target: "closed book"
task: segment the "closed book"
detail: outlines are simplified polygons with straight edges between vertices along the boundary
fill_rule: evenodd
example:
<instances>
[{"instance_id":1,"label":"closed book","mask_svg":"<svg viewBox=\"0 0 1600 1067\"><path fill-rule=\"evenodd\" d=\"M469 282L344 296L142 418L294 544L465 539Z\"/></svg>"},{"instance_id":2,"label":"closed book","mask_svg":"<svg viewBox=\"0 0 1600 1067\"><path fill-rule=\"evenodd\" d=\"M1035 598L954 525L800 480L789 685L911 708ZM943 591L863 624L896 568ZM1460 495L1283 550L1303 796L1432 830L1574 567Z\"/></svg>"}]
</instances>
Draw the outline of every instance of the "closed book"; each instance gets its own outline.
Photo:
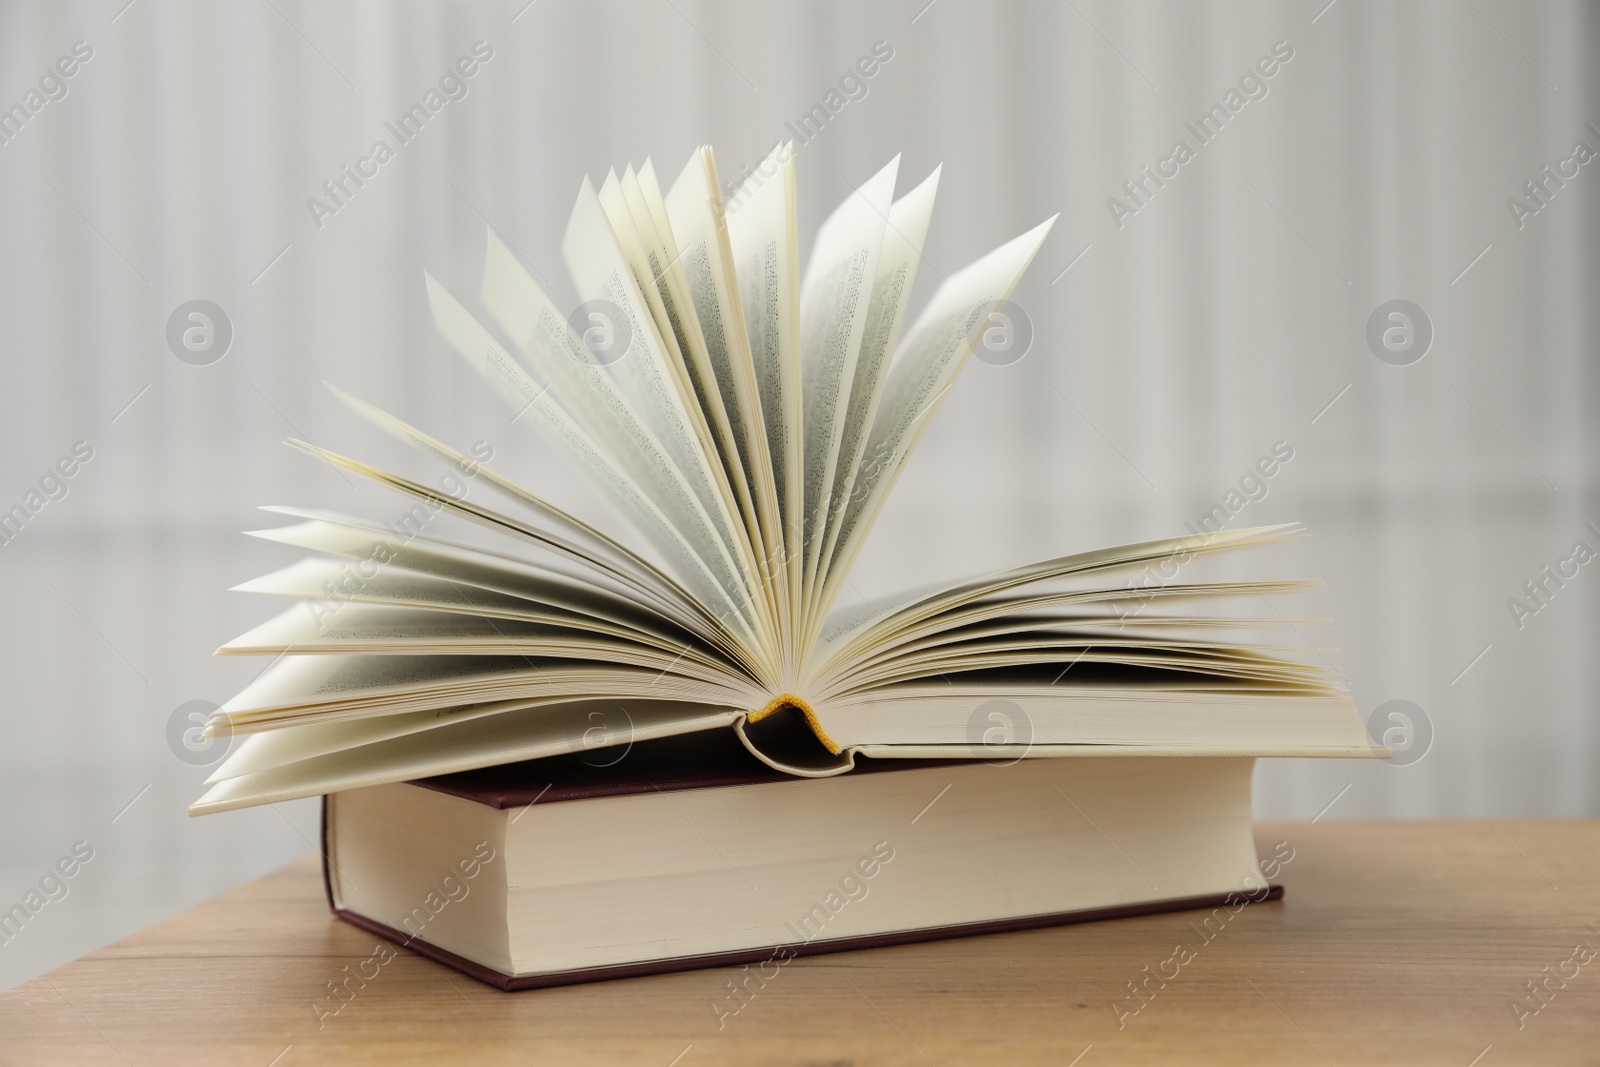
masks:
<instances>
[{"instance_id":1,"label":"closed book","mask_svg":"<svg viewBox=\"0 0 1600 1067\"><path fill-rule=\"evenodd\" d=\"M998 762L861 760L852 772L824 779L799 779L775 770L748 753L731 735L701 733L327 795L324 808L324 859L330 905L336 916L500 988L513 990L744 963L768 977L797 956L1192 908L1228 908L1281 895L1261 876L1251 830L1252 757L1083 756Z\"/></svg>"}]
</instances>

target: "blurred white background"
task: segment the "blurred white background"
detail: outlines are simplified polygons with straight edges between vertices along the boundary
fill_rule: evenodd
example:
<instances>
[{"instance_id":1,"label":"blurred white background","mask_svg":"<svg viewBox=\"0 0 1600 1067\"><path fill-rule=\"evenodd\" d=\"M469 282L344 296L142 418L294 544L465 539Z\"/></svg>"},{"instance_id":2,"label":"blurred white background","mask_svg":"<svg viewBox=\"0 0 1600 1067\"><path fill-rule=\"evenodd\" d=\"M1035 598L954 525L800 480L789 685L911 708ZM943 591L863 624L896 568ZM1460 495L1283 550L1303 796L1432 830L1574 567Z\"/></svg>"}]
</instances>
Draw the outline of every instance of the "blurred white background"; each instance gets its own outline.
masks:
<instances>
[{"instance_id":1,"label":"blurred white background","mask_svg":"<svg viewBox=\"0 0 1600 1067\"><path fill-rule=\"evenodd\" d=\"M1595 334L1598 163L1581 166L1538 205L1522 187L1600 140L1599 15L1592 4L1354 0L1211 4L905 2L790 5L649 0L429 4L101 0L0 5L0 108L21 103L77 41L93 51L68 79L44 80L37 112L0 130L0 511L21 501L78 441L94 455L0 552L0 906L10 906L80 839L95 858L0 954L0 989L307 852L315 833L315 802L188 820L206 770L174 755L167 723L185 701L225 701L257 667L209 653L275 608L226 588L295 558L239 532L273 523L256 505L293 502L391 517L399 504L280 446L292 434L379 461L400 461L318 384L329 379L459 445L489 439L512 473L580 508L585 494L433 336L421 292L424 267L461 293L475 292L488 222L570 302L558 245L580 178L650 156L669 181L697 143L714 143L725 176L753 163L881 40L893 56L799 153L802 256L825 212L899 151L903 189L945 163L927 262L945 274L1057 211L1062 216L1016 297L1036 330L1032 351L1011 367L973 363L939 415L855 572L864 593L1183 529L1281 440L1295 455L1233 525L1301 519L1315 535L1255 562L1275 574L1324 576L1330 588L1284 610L1338 620L1309 634L1344 670L1364 717L1390 699L1414 702L1432 746L1408 764L1283 761L1259 769L1257 815L1275 818L1488 818L1600 814L1595 660L1600 564L1586 566L1520 627L1507 602L1582 539L1599 548ZM359 157L477 41L494 51L468 86L333 216L314 221L306 201ZM207 367L180 362L164 339L169 314L192 298L219 304L235 331L226 357ZM1367 345L1368 316L1394 298L1423 308L1434 336L1420 363L1387 365ZM1293 54L1208 145L1186 130L1276 46ZM1139 207L1121 189L1182 139L1198 152ZM1507 198L1541 207L1518 225Z\"/></svg>"}]
</instances>

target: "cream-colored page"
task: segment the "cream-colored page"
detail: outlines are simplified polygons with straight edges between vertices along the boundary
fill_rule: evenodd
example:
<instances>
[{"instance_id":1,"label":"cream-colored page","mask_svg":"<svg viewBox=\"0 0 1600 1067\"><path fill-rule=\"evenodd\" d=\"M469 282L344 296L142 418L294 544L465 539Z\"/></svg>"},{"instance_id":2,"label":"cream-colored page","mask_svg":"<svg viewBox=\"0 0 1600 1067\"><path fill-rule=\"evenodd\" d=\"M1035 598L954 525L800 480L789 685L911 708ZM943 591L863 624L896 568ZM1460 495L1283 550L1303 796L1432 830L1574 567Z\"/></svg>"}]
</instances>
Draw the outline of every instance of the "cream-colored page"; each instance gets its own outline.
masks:
<instances>
[{"instance_id":1,"label":"cream-colored page","mask_svg":"<svg viewBox=\"0 0 1600 1067\"><path fill-rule=\"evenodd\" d=\"M488 231L481 297L486 308L537 372L547 377L553 398L593 437L602 444L640 489L657 501L665 513L681 524L697 526L720 538L720 526L698 497L693 478L649 427L649 420L628 400L612 377L594 361L574 330L510 250L492 231Z\"/></svg>"},{"instance_id":2,"label":"cream-colored page","mask_svg":"<svg viewBox=\"0 0 1600 1067\"><path fill-rule=\"evenodd\" d=\"M676 621L629 596L625 590L604 586L583 573L564 573L531 562L390 529L331 513L305 509L274 507L267 510L305 520L295 524L248 532L248 536L360 561L348 571L356 577L345 582L357 588L393 568L452 582L470 585L620 625L648 625L651 618Z\"/></svg>"},{"instance_id":3,"label":"cream-colored page","mask_svg":"<svg viewBox=\"0 0 1600 1067\"><path fill-rule=\"evenodd\" d=\"M677 263L701 328L707 352L750 485L765 553L761 575L773 591L775 606L780 621L790 618L781 511L758 382L745 320L714 157L709 146L703 146L694 153L666 197L665 210L677 248Z\"/></svg>"},{"instance_id":4,"label":"cream-colored page","mask_svg":"<svg viewBox=\"0 0 1600 1067\"><path fill-rule=\"evenodd\" d=\"M925 655L882 663L857 672L818 697L825 701L902 682L930 682L966 671L1038 666L1060 670L1059 677L1069 673L1062 667L1099 664L1147 668L1152 671L1107 687L1143 692L1167 677L1184 676L1183 690L1204 690L1220 685L1259 686L1281 691L1325 692L1336 676L1331 668L1285 660L1274 663L1252 662L1236 656L1216 655L1148 645L1051 641L1042 638L1034 643L1005 648L974 649L957 654ZM1005 683L985 679L998 686Z\"/></svg>"},{"instance_id":5,"label":"cream-colored page","mask_svg":"<svg viewBox=\"0 0 1600 1067\"><path fill-rule=\"evenodd\" d=\"M730 672L724 660L667 639L651 640L625 627L582 618L510 619L389 604L342 604L338 611L314 614L298 604L220 646L219 655L329 652L333 653L447 655L477 654L546 656L608 660L687 673L709 668L724 676Z\"/></svg>"},{"instance_id":6,"label":"cream-colored page","mask_svg":"<svg viewBox=\"0 0 1600 1067\"><path fill-rule=\"evenodd\" d=\"M655 609L618 590L605 588L587 575L562 574L529 562L418 536L408 536L331 514L286 508L268 509L309 519L294 525L251 532L251 536L310 550L340 555L357 560L358 575L363 565L382 574L394 568L457 584L475 586L568 612L649 631L665 629L676 623L757 676L762 676L759 661L752 657L727 629L696 630L692 622Z\"/></svg>"},{"instance_id":7,"label":"cream-colored page","mask_svg":"<svg viewBox=\"0 0 1600 1067\"><path fill-rule=\"evenodd\" d=\"M989 313L1011 293L1053 225L1053 217L948 278L935 294L894 357L864 452L872 461L860 464L839 534L836 561L827 578L819 608L821 615L828 611L873 521L934 411L966 361Z\"/></svg>"},{"instance_id":8,"label":"cream-colored page","mask_svg":"<svg viewBox=\"0 0 1600 1067\"><path fill-rule=\"evenodd\" d=\"M600 565L581 552L566 551L571 543L487 506L437 491L426 485L302 442L292 442L302 451L418 501L404 519L405 532L420 532L422 522L440 514L464 518L542 551L535 558L504 557L554 575L623 597L643 608L673 617L685 610L677 601L660 597L652 587ZM312 518L323 517L303 510L281 509L286 513Z\"/></svg>"},{"instance_id":9,"label":"cream-colored page","mask_svg":"<svg viewBox=\"0 0 1600 1067\"><path fill-rule=\"evenodd\" d=\"M446 462L465 476L485 482L533 512L544 522L552 523L569 537L541 528L542 537L558 551L586 561L627 582L655 604L669 607L675 613L691 612L710 618L705 608L659 567L608 535L478 461L389 414L330 384L329 388L345 404L375 426L403 442Z\"/></svg>"},{"instance_id":10,"label":"cream-colored page","mask_svg":"<svg viewBox=\"0 0 1600 1067\"><path fill-rule=\"evenodd\" d=\"M849 399L894 190L899 156L851 194L820 227L801 285L801 337L803 436L803 504L802 537L804 546L803 601L809 603L818 572L833 485L849 409Z\"/></svg>"},{"instance_id":11,"label":"cream-colored page","mask_svg":"<svg viewBox=\"0 0 1600 1067\"><path fill-rule=\"evenodd\" d=\"M853 656L891 641L926 620L935 620L964 606L1017 588L1077 576L1095 575L1102 578L1119 570L1131 572L1152 563L1189 559L1197 555L1272 543L1303 535L1303 529L1294 523L1275 526L1153 540L1059 557L956 583L857 620L848 629L830 630L818 672L823 672L853 660ZM1265 591L1274 583L1222 583L1212 586L1141 585L1136 591L1145 598L1167 595L1203 595L1209 590L1224 595ZM1042 592L1035 606L1072 601L1083 602L1106 597L1120 599L1130 596L1127 586L1103 590L1085 589L1064 593L1053 590ZM1286 583L1286 589L1304 589L1304 583Z\"/></svg>"},{"instance_id":12,"label":"cream-colored page","mask_svg":"<svg viewBox=\"0 0 1600 1067\"><path fill-rule=\"evenodd\" d=\"M704 145L693 154L664 200L663 207L676 249L676 263L700 327L706 351L739 452L741 463L750 479L765 542L779 542L778 495L774 485L758 385L742 308L712 151Z\"/></svg>"},{"instance_id":13,"label":"cream-colored page","mask_svg":"<svg viewBox=\"0 0 1600 1067\"><path fill-rule=\"evenodd\" d=\"M893 647L873 650L859 668L931 654L959 653L975 650L998 650L1013 646L1033 647L1042 643L1060 647L1087 645L1110 648L1179 649L1252 659L1281 652L1302 651L1279 645L1264 645L1239 638L1240 628L1212 625L1216 620L1168 616L1145 621L1139 615L1130 620L1111 614L1080 614L1057 612L1037 613L972 624L896 643ZM1258 619L1251 627L1252 631L1285 630L1289 624L1281 620L1274 624Z\"/></svg>"},{"instance_id":14,"label":"cream-colored page","mask_svg":"<svg viewBox=\"0 0 1600 1067\"><path fill-rule=\"evenodd\" d=\"M1071 693L1045 683L999 685L994 683L950 685L941 680L867 692L831 705L824 720L836 741L873 757L972 758L977 747L985 758L1058 757L1149 754L1167 756L1238 755L1372 757L1388 754L1367 739L1359 714L1347 696L1336 692L1276 691L1249 684L1203 692L1153 686L1136 690L1083 688ZM1008 751L1002 746L974 745L971 730L974 709L1002 697L1010 706L987 722L1003 731L1023 724L1032 739ZM1177 760L1173 770L1191 760Z\"/></svg>"},{"instance_id":15,"label":"cream-colored page","mask_svg":"<svg viewBox=\"0 0 1600 1067\"><path fill-rule=\"evenodd\" d=\"M607 611L617 618L606 618L483 587L454 578L425 575L389 564L360 571L343 559L310 556L288 566L230 588L234 591L303 599L301 609L314 619L334 618L346 604L386 604L479 616L488 619L523 620L589 628L599 633L616 633L651 643L662 642L678 647L693 643L709 648L712 644L690 626L669 616L653 617L642 613L622 620L619 612Z\"/></svg>"},{"instance_id":16,"label":"cream-colored page","mask_svg":"<svg viewBox=\"0 0 1600 1067\"><path fill-rule=\"evenodd\" d=\"M821 577L813 591L811 621L807 631L807 647L814 643L825 614L817 608L835 553L847 503L855 494L859 470L893 352L898 339L921 258L937 192L940 169L936 168L920 185L891 205L854 371L829 503L819 567Z\"/></svg>"},{"instance_id":17,"label":"cream-colored page","mask_svg":"<svg viewBox=\"0 0 1600 1067\"><path fill-rule=\"evenodd\" d=\"M474 705L447 716L424 712L331 723L312 723L289 729L270 730L247 734L205 781L209 784L390 738L419 732L448 723L538 705L530 702L502 701Z\"/></svg>"},{"instance_id":18,"label":"cream-colored page","mask_svg":"<svg viewBox=\"0 0 1600 1067\"><path fill-rule=\"evenodd\" d=\"M570 411L588 436L599 443L613 463L671 524L739 608L752 633L760 633L760 623L746 575L747 567L740 564L742 537L729 544L726 524L708 512L675 451L661 444L646 420L607 373L593 361L564 318L504 244L491 232L488 237L482 295L484 303L518 348L549 381L551 390L538 407L553 403L561 411ZM634 358L631 349L622 359Z\"/></svg>"},{"instance_id":19,"label":"cream-colored page","mask_svg":"<svg viewBox=\"0 0 1600 1067\"><path fill-rule=\"evenodd\" d=\"M803 506L801 472L802 421L796 235L797 226L792 145L779 145L755 170L726 205L727 230L757 383L783 528L783 566L793 603L797 603L802 571L801 514Z\"/></svg>"},{"instance_id":20,"label":"cream-colored page","mask_svg":"<svg viewBox=\"0 0 1600 1067\"><path fill-rule=\"evenodd\" d=\"M726 549L691 493L683 495L669 516L618 467L611 457L571 416L558 399L549 395L444 288L430 277L429 295L436 326L455 350L485 377L517 412L516 421L529 420L572 468L583 475L665 557L687 589L720 616L726 616L734 633L740 633L752 649L761 647L754 630L755 614L747 586L727 561ZM566 336L552 326L549 332L558 337Z\"/></svg>"},{"instance_id":21,"label":"cream-colored page","mask_svg":"<svg viewBox=\"0 0 1600 1067\"><path fill-rule=\"evenodd\" d=\"M575 701L569 698L555 698L491 701L451 709L444 716L435 711L412 712L373 718L306 724L295 727L247 734L205 782L209 784L405 736L416 735L496 715L539 708L551 709L558 717L583 709L586 746L610 733L619 744L632 740L630 730L637 725L630 710L613 699L601 698ZM662 701L634 706L657 713L668 707L677 707L698 717L709 710Z\"/></svg>"},{"instance_id":22,"label":"cream-colored page","mask_svg":"<svg viewBox=\"0 0 1600 1067\"><path fill-rule=\"evenodd\" d=\"M706 338L706 326L702 323L685 274L682 252L672 229L664 196L651 161L647 159L631 185L625 182L625 190L635 214L636 226L647 245L646 249L669 319L677 330L695 388L705 412L751 532L752 544L761 545L764 540L752 491L753 479L747 468L736 413L728 411L717 364L713 362ZM714 325L721 329L720 317Z\"/></svg>"},{"instance_id":23,"label":"cream-colored page","mask_svg":"<svg viewBox=\"0 0 1600 1067\"><path fill-rule=\"evenodd\" d=\"M621 183L661 307L680 350L697 401L710 428L715 454L719 457L738 503L739 514L764 593L762 604L769 616L769 626L774 633L779 627L774 611L775 599L761 563L766 558L765 537L760 524L749 475L744 466L732 424L726 410L696 310L691 299L652 165L648 160L636 176L630 167Z\"/></svg>"},{"instance_id":24,"label":"cream-colored page","mask_svg":"<svg viewBox=\"0 0 1600 1067\"><path fill-rule=\"evenodd\" d=\"M668 279L672 272L671 257L647 204L637 172L630 165L616 184L620 199L615 205L601 198L616 232L629 236L622 247L634 271L674 371L686 385L693 402L688 405L698 424L708 430L702 446L710 454L720 454L721 440L713 413L721 404L707 370L697 322L682 313Z\"/></svg>"},{"instance_id":25,"label":"cream-colored page","mask_svg":"<svg viewBox=\"0 0 1600 1067\"><path fill-rule=\"evenodd\" d=\"M193 816L304 797L582 750L595 704L589 701L507 712L335 752L323 756L219 781L188 809ZM683 702L663 701L629 708L631 740L639 741L729 726L743 712Z\"/></svg>"},{"instance_id":26,"label":"cream-colored page","mask_svg":"<svg viewBox=\"0 0 1600 1067\"><path fill-rule=\"evenodd\" d=\"M1155 586L1043 592L1013 596L986 597L967 602L918 622L905 622L882 630L876 639L853 644L854 654L845 660L833 659L830 674L818 684L827 685L827 677L842 676L866 663L899 653L902 649L962 639L958 636L977 629L995 632L1011 632L1049 624L1099 627L1132 637L1159 643L1164 635L1180 628L1214 633L1250 629L1260 630L1292 625L1302 627L1321 625L1323 620L1278 618L1266 620L1237 617L1157 614L1162 608L1224 598L1241 599L1308 592L1321 587L1311 579L1253 582L1173 583Z\"/></svg>"},{"instance_id":27,"label":"cream-colored page","mask_svg":"<svg viewBox=\"0 0 1600 1067\"><path fill-rule=\"evenodd\" d=\"M472 655L403 656L323 653L285 656L215 712L207 731L225 726L237 732L289 728L306 723L378 717L423 710L449 714L452 709L485 701L555 697L577 699L605 697L646 701L669 699L697 700L711 705L747 707L753 687L729 674L712 679L623 664L591 664L548 657Z\"/></svg>"},{"instance_id":28,"label":"cream-colored page","mask_svg":"<svg viewBox=\"0 0 1600 1067\"><path fill-rule=\"evenodd\" d=\"M619 254L632 278L644 308L649 314L652 327L651 339L661 355L663 366L683 399L685 415L699 440L701 455L714 454L715 446L709 429L705 410L696 391L683 348L681 331L675 328L661 295L658 273L661 264L651 264L647 248L650 239L638 229L639 221L627 189L637 189L636 176L630 166L621 178L612 171L596 195L608 222Z\"/></svg>"},{"instance_id":29,"label":"cream-colored page","mask_svg":"<svg viewBox=\"0 0 1600 1067\"><path fill-rule=\"evenodd\" d=\"M611 377L633 410L676 463L714 525L722 543L739 564L743 580L754 583L754 560L749 558L742 522L737 517L737 507L724 470L705 446L710 436L686 379L665 353L644 295L619 244L618 237L596 191L586 178L570 217L563 243L563 255L580 299L586 302L604 301L606 315L620 316L613 329L627 332L627 348L607 356L601 371Z\"/></svg>"}]
</instances>

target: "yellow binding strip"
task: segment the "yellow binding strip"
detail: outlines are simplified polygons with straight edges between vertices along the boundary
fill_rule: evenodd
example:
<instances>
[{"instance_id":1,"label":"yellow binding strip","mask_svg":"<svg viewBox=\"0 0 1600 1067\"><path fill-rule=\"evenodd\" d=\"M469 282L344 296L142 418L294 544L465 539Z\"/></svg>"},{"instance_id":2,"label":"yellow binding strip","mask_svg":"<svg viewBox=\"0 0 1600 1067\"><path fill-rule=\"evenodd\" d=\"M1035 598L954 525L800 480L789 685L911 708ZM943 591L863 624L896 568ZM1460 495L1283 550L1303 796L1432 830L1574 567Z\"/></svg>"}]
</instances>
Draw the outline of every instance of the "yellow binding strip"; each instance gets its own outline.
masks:
<instances>
[{"instance_id":1,"label":"yellow binding strip","mask_svg":"<svg viewBox=\"0 0 1600 1067\"><path fill-rule=\"evenodd\" d=\"M841 747L828 736L814 710L807 701L793 693L784 693L775 697L761 709L750 712L747 717L749 722L754 723L786 707L791 707L801 712L809 726L817 738L831 754L838 755L842 751Z\"/></svg>"}]
</instances>

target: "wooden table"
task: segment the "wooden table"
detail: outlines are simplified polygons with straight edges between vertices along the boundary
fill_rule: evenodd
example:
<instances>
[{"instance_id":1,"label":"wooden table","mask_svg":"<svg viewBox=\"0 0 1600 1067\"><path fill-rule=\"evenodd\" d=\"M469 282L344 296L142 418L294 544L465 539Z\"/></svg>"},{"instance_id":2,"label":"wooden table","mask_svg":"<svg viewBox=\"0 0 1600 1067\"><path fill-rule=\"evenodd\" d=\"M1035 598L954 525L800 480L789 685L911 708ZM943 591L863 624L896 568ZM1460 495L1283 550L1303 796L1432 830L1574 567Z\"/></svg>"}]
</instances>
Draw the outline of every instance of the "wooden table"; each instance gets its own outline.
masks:
<instances>
[{"instance_id":1,"label":"wooden table","mask_svg":"<svg viewBox=\"0 0 1600 1067\"><path fill-rule=\"evenodd\" d=\"M712 1063L811 1065L1211 1063L1474 1065L1600 1063L1600 961L1575 946L1600 951L1600 821L1259 825L1261 853L1287 839L1296 853L1281 874L1285 900L1248 906L1207 944L1183 913L795 960L719 1031L711 1007L733 972L714 970L513 994L501 993L405 951L320 1030L313 1006L342 967L372 955L375 938L327 916L314 855L0 996L0 1064L227 1064L231 1067L291 1067L309 1063L632 1064L691 1067ZM1141 1002L1126 987L1170 958L1179 940L1197 948L1186 966ZM1523 983L1543 981L1548 1001L1535 1001Z\"/></svg>"}]
</instances>

